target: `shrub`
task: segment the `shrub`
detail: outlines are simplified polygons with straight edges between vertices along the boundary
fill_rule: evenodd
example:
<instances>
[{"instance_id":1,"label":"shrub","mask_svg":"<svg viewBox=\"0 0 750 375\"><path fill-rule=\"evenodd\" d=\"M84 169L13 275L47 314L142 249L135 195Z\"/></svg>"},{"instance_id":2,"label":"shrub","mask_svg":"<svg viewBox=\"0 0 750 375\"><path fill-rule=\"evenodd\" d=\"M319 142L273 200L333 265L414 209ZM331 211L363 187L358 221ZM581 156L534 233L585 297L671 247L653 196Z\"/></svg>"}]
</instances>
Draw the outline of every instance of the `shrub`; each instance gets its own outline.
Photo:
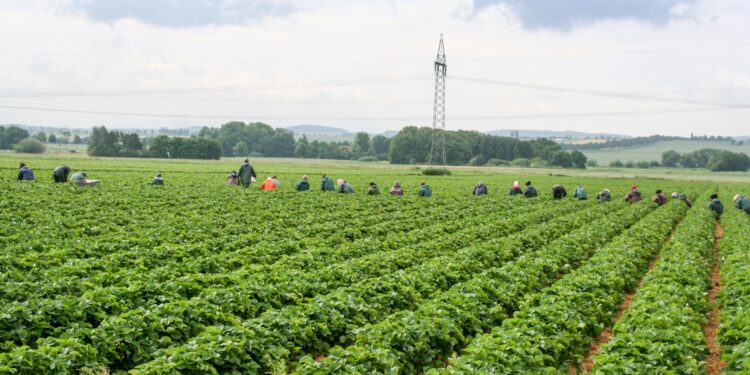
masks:
<instances>
[{"instance_id":1,"label":"shrub","mask_svg":"<svg viewBox=\"0 0 750 375\"><path fill-rule=\"evenodd\" d=\"M422 170L422 174L425 175L437 176L444 175L451 175L451 173L448 169L444 168L427 168L429 169Z\"/></svg>"},{"instance_id":2,"label":"shrub","mask_svg":"<svg viewBox=\"0 0 750 375\"><path fill-rule=\"evenodd\" d=\"M489 159L486 163L487 165L496 166L509 166L510 164L510 162L506 160L491 158L493 159Z\"/></svg>"},{"instance_id":3,"label":"shrub","mask_svg":"<svg viewBox=\"0 0 750 375\"><path fill-rule=\"evenodd\" d=\"M624 167L624 165L622 161L618 159L618 160L613 161L608 165L611 167L620 168Z\"/></svg>"},{"instance_id":4,"label":"shrub","mask_svg":"<svg viewBox=\"0 0 750 375\"><path fill-rule=\"evenodd\" d=\"M511 163L512 166L519 167L529 167L531 166L531 162L529 159L523 158L516 158L518 159L514 159Z\"/></svg>"},{"instance_id":5,"label":"shrub","mask_svg":"<svg viewBox=\"0 0 750 375\"><path fill-rule=\"evenodd\" d=\"M482 154L475 156L469 160L469 165L474 166L481 166L485 164L486 164L486 159Z\"/></svg>"},{"instance_id":6,"label":"shrub","mask_svg":"<svg viewBox=\"0 0 750 375\"><path fill-rule=\"evenodd\" d=\"M44 153L47 147L43 143L36 139L27 138L22 140L18 143L13 146L14 150L18 153L26 153L37 154Z\"/></svg>"}]
</instances>

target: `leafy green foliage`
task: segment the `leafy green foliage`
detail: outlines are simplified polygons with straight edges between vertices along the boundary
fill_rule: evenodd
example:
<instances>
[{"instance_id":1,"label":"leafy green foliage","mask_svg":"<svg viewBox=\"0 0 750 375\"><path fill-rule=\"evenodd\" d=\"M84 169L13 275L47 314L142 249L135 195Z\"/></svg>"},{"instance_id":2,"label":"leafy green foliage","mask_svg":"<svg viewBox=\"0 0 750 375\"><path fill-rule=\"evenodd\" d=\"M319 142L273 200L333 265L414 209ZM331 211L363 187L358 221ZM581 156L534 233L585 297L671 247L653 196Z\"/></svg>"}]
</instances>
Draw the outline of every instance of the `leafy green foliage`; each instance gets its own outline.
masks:
<instances>
[{"instance_id":1,"label":"leafy green foliage","mask_svg":"<svg viewBox=\"0 0 750 375\"><path fill-rule=\"evenodd\" d=\"M659 261L653 270L644 278L644 282L623 317L613 328L614 338L602 348L595 361L594 373L668 373L697 374L705 372L705 358L708 352L704 337L703 327L709 307L706 291L710 283L709 279L715 221L712 212L702 207L697 207L692 210L666 247L661 251Z\"/></svg>"},{"instance_id":2,"label":"leafy green foliage","mask_svg":"<svg viewBox=\"0 0 750 375\"><path fill-rule=\"evenodd\" d=\"M721 219L723 227L723 238L720 244L719 253L721 261L720 266L723 288L719 297L721 311L719 333L719 341L721 345L722 357L726 363L727 372L745 373L750 371L750 261L748 257L748 250L750 246L750 231L748 231L750 220L742 210L730 209L724 212Z\"/></svg>"}]
</instances>

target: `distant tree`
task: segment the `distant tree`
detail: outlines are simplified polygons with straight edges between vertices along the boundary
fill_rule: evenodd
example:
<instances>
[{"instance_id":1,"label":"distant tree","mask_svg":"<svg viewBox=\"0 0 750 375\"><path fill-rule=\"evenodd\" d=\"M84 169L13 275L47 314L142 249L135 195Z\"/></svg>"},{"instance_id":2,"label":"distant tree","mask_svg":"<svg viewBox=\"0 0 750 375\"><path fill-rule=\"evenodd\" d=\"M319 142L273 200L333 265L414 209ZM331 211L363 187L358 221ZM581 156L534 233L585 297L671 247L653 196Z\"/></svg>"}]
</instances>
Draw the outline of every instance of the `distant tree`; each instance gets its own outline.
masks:
<instances>
[{"instance_id":1,"label":"distant tree","mask_svg":"<svg viewBox=\"0 0 750 375\"><path fill-rule=\"evenodd\" d=\"M662 158L661 165L665 167L676 167L680 161L681 157L681 155L677 152L673 150L668 150L670 151L667 151L662 154Z\"/></svg>"},{"instance_id":2,"label":"distant tree","mask_svg":"<svg viewBox=\"0 0 750 375\"><path fill-rule=\"evenodd\" d=\"M47 139L48 142L51 143L56 143L58 142L58 138L57 137L55 134L50 134Z\"/></svg>"},{"instance_id":3,"label":"distant tree","mask_svg":"<svg viewBox=\"0 0 750 375\"><path fill-rule=\"evenodd\" d=\"M311 146L305 134L301 138L297 139L295 147L295 156L301 158L313 157L311 151Z\"/></svg>"},{"instance_id":4,"label":"distant tree","mask_svg":"<svg viewBox=\"0 0 750 375\"><path fill-rule=\"evenodd\" d=\"M594 159L588 159L587 162L587 166L590 167L598 167L599 165L598 161Z\"/></svg>"},{"instance_id":5,"label":"distant tree","mask_svg":"<svg viewBox=\"0 0 750 375\"><path fill-rule=\"evenodd\" d=\"M240 141L234 146L233 151L233 155L243 157L248 155L250 151L245 141Z\"/></svg>"},{"instance_id":6,"label":"distant tree","mask_svg":"<svg viewBox=\"0 0 750 375\"><path fill-rule=\"evenodd\" d=\"M110 132L103 126L99 127L93 127L88 147L88 154L94 156L119 156L121 153L121 145L119 142L119 134L115 131Z\"/></svg>"},{"instance_id":7,"label":"distant tree","mask_svg":"<svg viewBox=\"0 0 750 375\"><path fill-rule=\"evenodd\" d=\"M12 149L14 145L18 143L23 139L29 138L30 136L27 130L11 125L6 128L0 126L0 149Z\"/></svg>"},{"instance_id":8,"label":"distant tree","mask_svg":"<svg viewBox=\"0 0 750 375\"><path fill-rule=\"evenodd\" d=\"M587 164L587 159L586 155L581 152L577 150L572 152L571 153L572 160L574 168L585 169Z\"/></svg>"},{"instance_id":9,"label":"distant tree","mask_svg":"<svg viewBox=\"0 0 750 375\"><path fill-rule=\"evenodd\" d=\"M73 143L77 145L82 143L83 142L80 136L79 135L75 135L73 139Z\"/></svg>"},{"instance_id":10,"label":"distant tree","mask_svg":"<svg viewBox=\"0 0 750 375\"><path fill-rule=\"evenodd\" d=\"M122 145L122 152L121 156L135 157L139 156L143 156L144 148L143 144L139 138L138 134L134 133L128 134L120 134L121 141Z\"/></svg>"},{"instance_id":11,"label":"distant tree","mask_svg":"<svg viewBox=\"0 0 750 375\"><path fill-rule=\"evenodd\" d=\"M550 162L552 165L559 166L566 168L569 168L573 166L573 159L571 154L567 152L563 151L556 151L552 156Z\"/></svg>"},{"instance_id":12,"label":"distant tree","mask_svg":"<svg viewBox=\"0 0 750 375\"><path fill-rule=\"evenodd\" d=\"M46 143L47 141L47 136L45 132L41 131L39 132L33 136L33 138L43 143Z\"/></svg>"},{"instance_id":13,"label":"distant tree","mask_svg":"<svg viewBox=\"0 0 750 375\"><path fill-rule=\"evenodd\" d=\"M390 139L382 135L377 135L371 138L371 142L370 149L378 158L383 159L387 159L388 150Z\"/></svg>"},{"instance_id":14,"label":"distant tree","mask_svg":"<svg viewBox=\"0 0 750 375\"><path fill-rule=\"evenodd\" d=\"M370 138L368 133L364 132L358 132L355 137L354 144L354 153L368 153L370 146Z\"/></svg>"},{"instance_id":15,"label":"distant tree","mask_svg":"<svg viewBox=\"0 0 750 375\"><path fill-rule=\"evenodd\" d=\"M26 153L37 154L44 153L46 148L44 144L38 140L33 138L27 138L20 141L13 147L16 152L21 153Z\"/></svg>"},{"instance_id":16,"label":"distant tree","mask_svg":"<svg viewBox=\"0 0 750 375\"><path fill-rule=\"evenodd\" d=\"M612 167L616 168L620 168L624 167L624 163L620 160L619 159L611 162L610 162L609 166Z\"/></svg>"},{"instance_id":17,"label":"distant tree","mask_svg":"<svg viewBox=\"0 0 750 375\"><path fill-rule=\"evenodd\" d=\"M713 157L708 166L711 171L747 171L750 167L750 159L745 153L735 153L728 151L721 151Z\"/></svg>"}]
</instances>

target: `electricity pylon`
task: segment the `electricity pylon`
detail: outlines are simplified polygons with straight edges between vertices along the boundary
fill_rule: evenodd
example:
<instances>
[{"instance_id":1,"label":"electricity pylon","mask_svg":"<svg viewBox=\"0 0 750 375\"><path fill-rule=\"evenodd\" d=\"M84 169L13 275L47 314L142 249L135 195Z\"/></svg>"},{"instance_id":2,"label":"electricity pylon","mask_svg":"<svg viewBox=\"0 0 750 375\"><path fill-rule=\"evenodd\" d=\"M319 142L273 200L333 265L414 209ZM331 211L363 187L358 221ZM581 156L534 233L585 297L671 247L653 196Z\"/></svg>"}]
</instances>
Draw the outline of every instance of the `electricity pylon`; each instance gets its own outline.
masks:
<instances>
[{"instance_id":1,"label":"electricity pylon","mask_svg":"<svg viewBox=\"0 0 750 375\"><path fill-rule=\"evenodd\" d=\"M446 150L445 121L445 82L447 71L447 64L443 40L443 35L441 34L436 60L434 64L435 76L435 89L433 119L433 129L431 146L429 158L429 165L431 166L433 162L433 157L436 152L441 152L443 165L446 166Z\"/></svg>"}]
</instances>

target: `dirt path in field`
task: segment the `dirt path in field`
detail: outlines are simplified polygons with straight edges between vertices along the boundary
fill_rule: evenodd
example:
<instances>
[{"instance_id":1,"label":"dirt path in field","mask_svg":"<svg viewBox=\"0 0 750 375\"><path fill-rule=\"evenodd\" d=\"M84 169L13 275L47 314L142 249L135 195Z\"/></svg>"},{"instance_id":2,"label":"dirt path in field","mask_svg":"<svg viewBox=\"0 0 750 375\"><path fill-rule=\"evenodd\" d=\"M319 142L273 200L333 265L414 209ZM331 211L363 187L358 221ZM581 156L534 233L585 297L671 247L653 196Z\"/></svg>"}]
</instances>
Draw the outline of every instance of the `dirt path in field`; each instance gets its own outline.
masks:
<instances>
[{"instance_id":1,"label":"dirt path in field","mask_svg":"<svg viewBox=\"0 0 750 375\"><path fill-rule=\"evenodd\" d=\"M709 299L712 309L709 314L709 318L704 330L706 340L710 353L707 359L707 371L709 375L718 375L725 366L720 354L720 344L717 338L720 312L716 304L716 297L722 288L718 258L718 252L719 244L723 236L723 229L718 221L716 227L713 254L713 264L711 272L711 285L708 294Z\"/></svg>"},{"instance_id":2,"label":"dirt path in field","mask_svg":"<svg viewBox=\"0 0 750 375\"><path fill-rule=\"evenodd\" d=\"M629 307L637 291L643 285L643 279L641 279L636 287L633 291L626 294L622 303L619 307L617 312L614 318L612 326L606 327L596 338L584 356L584 358L581 364L582 373L586 374L590 372L594 365L594 359L599 352L601 347L608 343L613 338L612 328L621 318L623 314ZM659 255L657 255L649 264L647 274L650 272L659 260ZM568 374L573 375L577 374L578 370L576 365L572 363L569 367Z\"/></svg>"}]
</instances>

